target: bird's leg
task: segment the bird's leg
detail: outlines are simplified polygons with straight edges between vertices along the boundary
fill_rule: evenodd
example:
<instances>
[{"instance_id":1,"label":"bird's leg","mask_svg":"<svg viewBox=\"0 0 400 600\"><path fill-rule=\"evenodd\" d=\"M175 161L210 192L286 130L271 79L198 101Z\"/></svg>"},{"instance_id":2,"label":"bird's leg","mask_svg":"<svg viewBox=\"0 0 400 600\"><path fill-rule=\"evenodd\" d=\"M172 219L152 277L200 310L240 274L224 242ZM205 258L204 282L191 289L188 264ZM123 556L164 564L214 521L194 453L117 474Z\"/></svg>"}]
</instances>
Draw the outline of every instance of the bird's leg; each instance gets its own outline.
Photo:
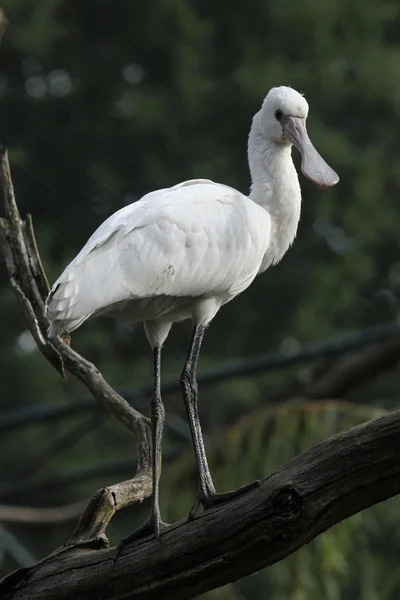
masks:
<instances>
[{"instance_id":1,"label":"bird's leg","mask_svg":"<svg viewBox=\"0 0 400 600\"><path fill-rule=\"evenodd\" d=\"M200 423L198 412L198 389L196 377L197 364L202 341L204 336L205 326L201 325L195 327L185 365L181 377L181 385L184 403L187 412L192 436L198 471L199 481L199 490L194 504L188 517L193 519L201 503L205 509L234 498L260 485L260 481L256 481L235 490L225 493L218 494L215 490L208 464Z\"/></svg>"},{"instance_id":2,"label":"bird's leg","mask_svg":"<svg viewBox=\"0 0 400 600\"><path fill-rule=\"evenodd\" d=\"M151 401L151 420L152 442L152 486L153 488L151 510L150 515L144 524L127 537L122 539L117 550L117 555L122 550L120 549L128 543L154 533L157 539L160 533L160 529L167 527L166 523L162 522L160 514L159 503L159 482L161 467L161 443L165 417L165 413L161 395L161 347L153 347L154 371L154 386Z\"/></svg>"},{"instance_id":3,"label":"bird's leg","mask_svg":"<svg viewBox=\"0 0 400 600\"><path fill-rule=\"evenodd\" d=\"M161 348L156 346L153 350L154 370L154 387L151 402L151 417L152 439L152 468L153 488L151 512L149 521L150 527L154 527L154 534L158 539L161 527L168 526L161 521L159 502L159 483L161 471L161 463L162 459L161 452L161 447L163 431L165 420L165 412L161 394Z\"/></svg>"},{"instance_id":4,"label":"bird's leg","mask_svg":"<svg viewBox=\"0 0 400 600\"><path fill-rule=\"evenodd\" d=\"M165 413L161 395L161 347L153 347L154 373L154 386L151 401L151 421L152 443L152 499L150 515L144 524L127 537L122 539L117 550L118 555L123 547L128 543L154 533L157 539L160 534L160 530L169 526L161 520L159 504L159 483L161 467L161 444L165 417Z\"/></svg>"}]
</instances>

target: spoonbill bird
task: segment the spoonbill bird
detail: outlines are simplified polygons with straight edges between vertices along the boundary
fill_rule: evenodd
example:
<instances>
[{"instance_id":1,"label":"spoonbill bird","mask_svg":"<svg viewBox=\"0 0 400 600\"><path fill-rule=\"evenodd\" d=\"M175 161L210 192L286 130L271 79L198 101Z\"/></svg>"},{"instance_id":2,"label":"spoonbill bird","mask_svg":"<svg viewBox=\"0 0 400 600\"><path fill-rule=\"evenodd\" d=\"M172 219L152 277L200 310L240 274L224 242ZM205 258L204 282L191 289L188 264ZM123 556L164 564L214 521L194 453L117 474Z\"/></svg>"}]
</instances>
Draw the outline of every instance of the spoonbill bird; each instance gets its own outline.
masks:
<instances>
[{"instance_id":1,"label":"spoonbill bird","mask_svg":"<svg viewBox=\"0 0 400 600\"><path fill-rule=\"evenodd\" d=\"M302 173L321 188L333 187L340 178L325 162L311 143L306 128L308 105L304 97L290 87L277 87L270 90L257 114L253 118L248 144L248 157L252 181L249 197L228 186L205 179L189 180L172 187L151 192L136 202L117 211L100 226L54 284L46 301L50 337L71 332L91 317L108 313L135 322L143 321L146 335L153 352L154 368L154 385L151 402L153 490L151 512L145 524L131 535L130 539L152 532L157 536L164 525L160 516L158 491L164 411L161 395L161 349L174 322L192 318L193 331L189 350L181 377L182 394L190 425L198 471L199 486L192 517L201 503L205 509L245 492L260 483L255 482L233 491L220 494L216 493L208 465L198 414L198 392L196 378L196 367L205 330L221 307L247 288L258 274L280 261L294 240L300 216L301 194L297 173L291 157L291 146L295 146L302 155Z\"/></svg>"}]
</instances>

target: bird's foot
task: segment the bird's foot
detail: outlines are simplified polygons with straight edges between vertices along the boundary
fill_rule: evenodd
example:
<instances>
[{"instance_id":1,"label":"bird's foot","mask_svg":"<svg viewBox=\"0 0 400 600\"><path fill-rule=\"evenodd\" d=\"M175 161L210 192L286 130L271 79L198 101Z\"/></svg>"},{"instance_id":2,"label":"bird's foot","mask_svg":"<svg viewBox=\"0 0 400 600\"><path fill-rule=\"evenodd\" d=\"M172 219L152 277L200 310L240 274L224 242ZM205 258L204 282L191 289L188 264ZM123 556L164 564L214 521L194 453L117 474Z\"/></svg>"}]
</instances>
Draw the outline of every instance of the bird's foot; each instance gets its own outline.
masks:
<instances>
[{"instance_id":1,"label":"bird's foot","mask_svg":"<svg viewBox=\"0 0 400 600\"><path fill-rule=\"evenodd\" d=\"M68 334L65 333L61 335L61 338L64 343L65 344L69 346L71 345L71 336Z\"/></svg>"},{"instance_id":2,"label":"bird's foot","mask_svg":"<svg viewBox=\"0 0 400 600\"><path fill-rule=\"evenodd\" d=\"M201 503L205 510L234 499L260 486L261 482L257 480L231 491L223 493L210 492L206 496L200 489L198 492L194 503L189 514L189 520L194 519Z\"/></svg>"},{"instance_id":3,"label":"bird's foot","mask_svg":"<svg viewBox=\"0 0 400 600\"><path fill-rule=\"evenodd\" d=\"M135 530L131 534L124 538L122 538L117 547L114 562L116 562L121 554L125 546L130 543L152 535L157 539L159 538L162 531L169 527L170 525L164 522L158 517L154 517L154 515L151 515L142 526Z\"/></svg>"}]
</instances>

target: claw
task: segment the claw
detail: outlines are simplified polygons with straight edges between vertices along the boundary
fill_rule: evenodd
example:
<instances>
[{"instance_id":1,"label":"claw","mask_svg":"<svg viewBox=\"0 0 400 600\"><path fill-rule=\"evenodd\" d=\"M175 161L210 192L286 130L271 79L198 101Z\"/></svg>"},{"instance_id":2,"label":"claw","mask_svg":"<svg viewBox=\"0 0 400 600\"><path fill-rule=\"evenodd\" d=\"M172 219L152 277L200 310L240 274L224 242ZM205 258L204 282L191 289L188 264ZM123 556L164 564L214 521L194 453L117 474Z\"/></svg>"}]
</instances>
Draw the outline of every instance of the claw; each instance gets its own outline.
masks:
<instances>
[{"instance_id":1,"label":"claw","mask_svg":"<svg viewBox=\"0 0 400 600\"><path fill-rule=\"evenodd\" d=\"M156 520L151 516L143 525L134 531L126 537L121 539L116 549L116 555L115 553L114 563L116 563L124 548L128 544L135 541L154 535L156 539L159 539L161 532L170 526L170 525L160 520Z\"/></svg>"},{"instance_id":2,"label":"claw","mask_svg":"<svg viewBox=\"0 0 400 600\"><path fill-rule=\"evenodd\" d=\"M191 521L195 519L197 513L201 503L202 503L202 497L201 492L202 491L198 490L196 497L188 516L188 521Z\"/></svg>"},{"instance_id":3,"label":"claw","mask_svg":"<svg viewBox=\"0 0 400 600\"><path fill-rule=\"evenodd\" d=\"M200 505L201 503L205 510L234 499L260 486L261 482L257 480L231 491L223 493L209 493L206 497L200 489L198 492L195 501L189 513L188 520L192 520L195 518Z\"/></svg>"},{"instance_id":4,"label":"claw","mask_svg":"<svg viewBox=\"0 0 400 600\"><path fill-rule=\"evenodd\" d=\"M216 493L207 497L203 498L202 503L205 509L214 507L215 506L227 502L236 498L260 486L261 482L258 480L250 483L231 491L223 493Z\"/></svg>"}]
</instances>

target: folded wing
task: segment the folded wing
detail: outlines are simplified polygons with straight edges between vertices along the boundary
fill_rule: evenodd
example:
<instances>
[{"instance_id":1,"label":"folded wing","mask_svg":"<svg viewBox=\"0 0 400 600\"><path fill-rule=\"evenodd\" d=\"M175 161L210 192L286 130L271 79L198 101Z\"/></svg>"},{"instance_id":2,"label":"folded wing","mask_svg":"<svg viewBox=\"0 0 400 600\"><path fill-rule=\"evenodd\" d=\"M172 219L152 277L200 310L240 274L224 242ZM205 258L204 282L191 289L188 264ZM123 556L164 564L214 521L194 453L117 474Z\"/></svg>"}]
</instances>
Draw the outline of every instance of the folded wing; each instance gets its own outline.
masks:
<instances>
[{"instance_id":1,"label":"folded wing","mask_svg":"<svg viewBox=\"0 0 400 600\"><path fill-rule=\"evenodd\" d=\"M50 333L55 334L64 329L70 332L92 315L121 302L157 296L194 297L210 294L229 293L235 295L247 287L256 275L269 241L270 223L268 213L234 189L205 180L195 180L149 194L137 202L120 210L103 223L55 283L47 301L47 314L52 324Z\"/></svg>"}]
</instances>

